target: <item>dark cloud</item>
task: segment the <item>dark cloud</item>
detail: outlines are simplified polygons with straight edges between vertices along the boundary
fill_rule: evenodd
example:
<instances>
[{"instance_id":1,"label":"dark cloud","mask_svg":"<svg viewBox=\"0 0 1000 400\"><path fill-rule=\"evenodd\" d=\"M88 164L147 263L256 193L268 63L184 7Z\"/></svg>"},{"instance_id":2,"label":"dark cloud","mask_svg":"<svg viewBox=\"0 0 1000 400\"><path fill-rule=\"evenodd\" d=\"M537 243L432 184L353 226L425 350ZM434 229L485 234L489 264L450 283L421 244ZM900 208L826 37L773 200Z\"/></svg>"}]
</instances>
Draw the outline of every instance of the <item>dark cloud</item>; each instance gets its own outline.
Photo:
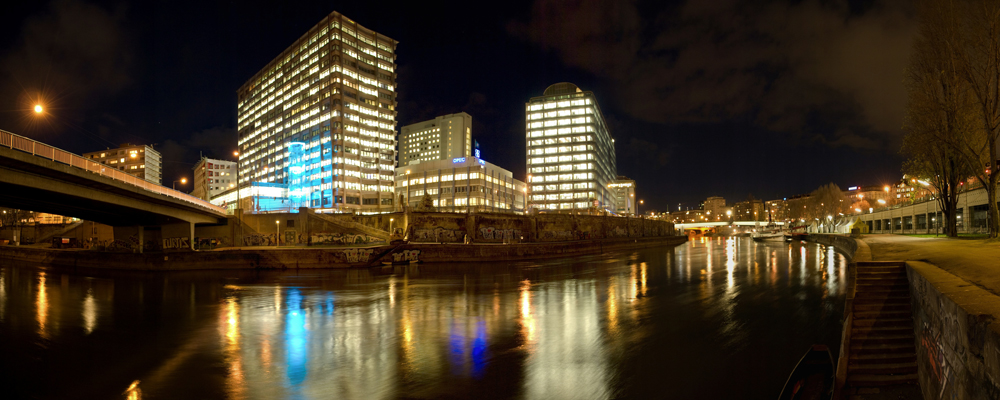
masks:
<instances>
[{"instance_id":1,"label":"dark cloud","mask_svg":"<svg viewBox=\"0 0 1000 400\"><path fill-rule=\"evenodd\" d=\"M94 5L74 0L58 0L51 3L45 14L29 18L23 23L21 34L13 49L0 60L0 65L17 86L3 88L5 92L27 89L48 90L59 96L71 96L89 100L118 92L131 82L130 68L133 63L131 46L123 28L124 13L122 9L110 11Z\"/></svg>"},{"instance_id":2,"label":"dark cloud","mask_svg":"<svg viewBox=\"0 0 1000 400\"><path fill-rule=\"evenodd\" d=\"M843 1L694 1L650 12L647 5L632 1L605 2L596 0L573 1L540 0L535 3L529 22L508 24L508 32L556 53L564 63L607 80L617 108L635 118L653 123L720 122L736 119L747 120L772 131L786 133L792 139L822 135L821 143L867 148L890 144L900 131L905 95L901 77L906 64L915 25L910 4L902 0L878 2L863 10L852 9ZM845 127L853 133L843 134Z\"/></svg>"},{"instance_id":3,"label":"dark cloud","mask_svg":"<svg viewBox=\"0 0 1000 400\"><path fill-rule=\"evenodd\" d=\"M235 150L237 133L233 127L215 127L190 134L183 139L174 140L169 139L154 147L161 153L163 159L164 183L168 182L168 176L177 176L177 180L182 176L190 176L191 169L201 156L226 160L233 160L232 152Z\"/></svg>"},{"instance_id":4,"label":"dark cloud","mask_svg":"<svg viewBox=\"0 0 1000 400\"><path fill-rule=\"evenodd\" d=\"M670 158L670 150L661 149L656 143L631 137L624 147L624 155L629 158L635 160L643 160L644 163L651 163L660 166L666 166Z\"/></svg>"}]
</instances>

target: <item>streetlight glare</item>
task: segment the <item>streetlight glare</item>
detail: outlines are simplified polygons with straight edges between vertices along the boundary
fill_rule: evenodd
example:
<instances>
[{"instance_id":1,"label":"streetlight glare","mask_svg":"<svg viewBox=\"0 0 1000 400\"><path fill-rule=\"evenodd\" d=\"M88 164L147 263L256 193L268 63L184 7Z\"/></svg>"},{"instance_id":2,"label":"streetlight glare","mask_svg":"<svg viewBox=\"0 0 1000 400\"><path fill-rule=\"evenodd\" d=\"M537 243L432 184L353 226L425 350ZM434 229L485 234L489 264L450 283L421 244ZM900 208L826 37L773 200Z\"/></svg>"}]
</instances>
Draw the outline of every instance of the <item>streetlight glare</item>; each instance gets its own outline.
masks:
<instances>
[{"instance_id":1,"label":"streetlight glare","mask_svg":"<svg viewBox=\"0 0 1000 400\"><path fill-rule=\"evenodd\" d=\"M182 184L185 184L186 182L186 178L182 178L181 181Z\"/></svg>"},{"instance_id":2,"label":"streetlight glare","mask_svg":"<svg viewBox=\"0 0 1000 400\"><path fill-rule=\"evenodd\" d=\"M34 112L37 114L39 114L43 112L43 108L40 104L36 104L34 107Z\"/></svg>"}]
</instances>

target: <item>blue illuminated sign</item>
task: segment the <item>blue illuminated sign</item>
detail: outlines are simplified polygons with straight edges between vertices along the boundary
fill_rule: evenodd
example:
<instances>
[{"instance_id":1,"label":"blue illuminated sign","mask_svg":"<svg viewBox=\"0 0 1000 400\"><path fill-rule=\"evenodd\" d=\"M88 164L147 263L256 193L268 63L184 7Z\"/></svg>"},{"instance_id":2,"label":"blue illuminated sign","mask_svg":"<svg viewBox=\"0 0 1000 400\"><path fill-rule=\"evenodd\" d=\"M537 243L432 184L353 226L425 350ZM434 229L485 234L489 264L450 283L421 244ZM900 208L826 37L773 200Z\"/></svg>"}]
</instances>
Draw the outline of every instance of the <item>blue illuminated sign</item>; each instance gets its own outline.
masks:
<instances>
[{"instance_id":1,"label":"blue illuminated sign","mask_svg":"<svg viewBox=\"0 0 1000 400\"><path fill-rule=\"evenodd\" d=\"M480 159L478 161L481 165L485 165L485 161Z\"/></svg>"},{"instance_id":2,"label":"blue illuminated sign","mask_svg":"<svg viewBox=\"0 0 1000 400\"><path fill-rule=\"evenodd\" d=\"M466 158L464 157L458 157L460 158L455 158L453 159L453 163L461 163L466 161Z\"/></svg>"},{"instance_id":3,"label":"blue illuminated sign","mask_svg":"<svg viewBox=\"0 0 1000 400\"><path fill-rule=\"evenodd\" d=\"M481 151L477 148L475 151L475 156L476 158L480 158L481 157L480 152Z\"/></svg>"}]
</instances>

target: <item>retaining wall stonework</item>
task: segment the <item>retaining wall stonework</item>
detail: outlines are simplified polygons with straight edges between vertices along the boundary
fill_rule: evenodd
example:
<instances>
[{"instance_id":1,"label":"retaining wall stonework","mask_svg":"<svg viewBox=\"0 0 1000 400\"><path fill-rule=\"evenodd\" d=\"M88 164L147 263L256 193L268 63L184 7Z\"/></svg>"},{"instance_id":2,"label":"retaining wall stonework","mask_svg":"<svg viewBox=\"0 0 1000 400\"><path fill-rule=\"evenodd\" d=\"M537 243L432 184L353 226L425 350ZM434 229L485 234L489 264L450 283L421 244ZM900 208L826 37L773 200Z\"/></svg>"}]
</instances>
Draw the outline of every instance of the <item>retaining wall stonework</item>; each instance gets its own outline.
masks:
<instances>
[{"instance_id":1,"label":"retaining wall stonework","mask_svg":"<svg viewBox=\"0 0 1000 400\"><path fill-rule=\"evenodd\" d=\"M659 246L676 246L688 240L683 236L590 240L553 243L489 244L470 245L464 244L411 244L358 247L318 248L293 247L276 249L272 248L248 248L210 251L159 253L115 253L75 250L62 250L6 246L0 246L0 266L15 262L82 268L145 270L255 269L312 268L343 268L380 266L384 263L426 262L431 263L464 262L504 262L598 254Z\"/></svg>"},{"instance_id":2,"label":"retaining wall stonework","mask_svg":"<svg viewBox=\"0 0 1000 400\"><path fill-rule=\"evenodd\" d=\"M925 399L1000 399L1000 325L993 315L1000 315L1000 297L928 263L912 261L906 263L910 286L917 354L919 384Z\"/></svg>"},{"instance_id":3,"label":"retaining wall stonework","mask_svg":"<svg viewBox=\"0 0 1000 400\"><path fill-rule=\"evenodd\" d=\"M664 237L674 235L674 227L671 222L645 219L583 215L558 214L522 215L483 213L464 214L456 213L432 213L410 212L408 216L407 234L410 242L459 243L469 242L481 243L553 242L617 238Z\"/></svg>"},{"instance_id":4,"label":"retaining wall stonework","mask_svg":"<svg viewBox=\"0 0 1000 400\"><path fill-rule=\"evenodd\" d=\"M868 261L866 260L854 260L855 254L858 250L859 246L858 241L854 238L846 235L826 234L808 234L807 240L834 247L846 255L849 260L858 261Z\"/></svg>"}]
</instances>

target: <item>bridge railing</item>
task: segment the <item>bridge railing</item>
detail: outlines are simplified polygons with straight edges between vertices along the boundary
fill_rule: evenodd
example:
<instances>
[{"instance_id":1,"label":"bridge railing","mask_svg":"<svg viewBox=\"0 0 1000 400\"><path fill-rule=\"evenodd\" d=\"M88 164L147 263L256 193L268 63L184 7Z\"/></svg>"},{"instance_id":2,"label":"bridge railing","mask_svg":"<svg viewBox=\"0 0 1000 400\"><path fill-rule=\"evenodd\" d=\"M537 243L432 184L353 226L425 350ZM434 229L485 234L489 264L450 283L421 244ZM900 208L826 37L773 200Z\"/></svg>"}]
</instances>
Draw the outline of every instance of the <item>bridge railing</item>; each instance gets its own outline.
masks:
<instances>
[{"instance_id":1,"label":"bridge railing","mask_svg":"<svg viewBox=\"0 0 1000 400\"><path fill-rule=\"evenodd\" d=\"M226 214L225 209L188 194L158 185L132 175L122 172L115 168L87 159L83 157L25 137L8 132L0 130L0 146L18 150L37 156L65 164L136 186L146 190L188 202L196 206L222 214Z\"/></svg>"}]
</instances>

